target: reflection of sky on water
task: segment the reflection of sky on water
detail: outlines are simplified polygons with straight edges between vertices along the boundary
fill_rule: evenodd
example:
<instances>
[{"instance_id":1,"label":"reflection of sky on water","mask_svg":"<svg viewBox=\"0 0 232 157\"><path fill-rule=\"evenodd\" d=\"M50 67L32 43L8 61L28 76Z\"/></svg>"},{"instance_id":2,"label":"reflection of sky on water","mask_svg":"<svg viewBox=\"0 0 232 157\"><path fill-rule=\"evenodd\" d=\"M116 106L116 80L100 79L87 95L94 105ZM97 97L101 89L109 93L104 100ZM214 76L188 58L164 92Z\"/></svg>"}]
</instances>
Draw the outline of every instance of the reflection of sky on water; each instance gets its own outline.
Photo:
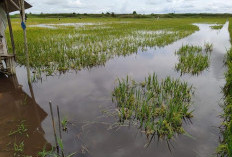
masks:
<instances>
[{"instance_id":1,"label":"reflection of sky on water","mask_svg":"<svg viewBox=\"0 0 232 157\"><path fill-rule=\"evenodd\" d=\"M110 118L97 118L102 115L100 106L107 107L114 106L111 101L111 94L117 78L124 78L128 75L136 80L143 80L150 73L155 72L160 80L170 75L173 77L187 81L195 87L196 91L193 100L194 117L192 120L193 124L186 124L185 127L188 133L192 135L194 139L182 135L177 137L172 143L175 147L172 153L169 152L165 141L157 142L156 139L147 149L143 148L147 141L146 137L133 127L127 128L123 128L117 131L111 130L107 130L107 126L102 124L90 125L85 131L82 136L84 142L89 149L91 156L97 157L108 156L114 157L119 156L131 156L135 157L155 155L159 157L170 157L168 156L184 157L209 156L213 154L218 143L218 131L217 127L221 124L218 116L221 110L218 105L222 97L221 88L225 84L224 76L225 68L223 65L224 56L230 45L229 41L228 26L228 22L221 31L209 29L210 25L202 24L197 24L201 30L188 37L162 48L150 49L146 52L142 52L125 57L117 57L107 62L105 66L95 67L90 70L82 70L76 73L68 73L60 76L48 77L46 81L34 84L35 96L38 102L44 110L48 111L48 102L51 98L52 102L60 106L62 114L76 122L93 121L108 121ZM174 53L177 50L184 44L190 44L203 46L205 42L213 43L214 49L210 58L211 62L209 69L198 76L185 75L180 78L180 74L175 71L174 67L178 60ZM65 135L64 142L67 150L71 152L79 150L79 141L72 137ZM46 136L49 141L53 141L52 132L50 125L50 119L46 119L43 124L46 131ZM69 133L76 136L80 130L80 125L78 125ZM21 82L24 78L19 76Z\"/></svg>"}]
</instances>

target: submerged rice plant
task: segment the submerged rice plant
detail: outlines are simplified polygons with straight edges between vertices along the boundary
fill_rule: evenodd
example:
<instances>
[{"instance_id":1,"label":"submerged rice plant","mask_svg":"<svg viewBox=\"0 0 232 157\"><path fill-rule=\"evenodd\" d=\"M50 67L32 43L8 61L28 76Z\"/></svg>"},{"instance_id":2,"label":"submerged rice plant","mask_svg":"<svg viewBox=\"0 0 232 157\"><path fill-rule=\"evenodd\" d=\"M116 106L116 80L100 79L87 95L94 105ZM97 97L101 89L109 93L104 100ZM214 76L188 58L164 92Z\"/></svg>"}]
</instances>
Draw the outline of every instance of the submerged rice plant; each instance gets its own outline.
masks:
<instances>
[{"instance_id":1,"label":"submerged rice plant","mask_svg":"<svg viewBox=\"0 0 232 157\"><path fill-rule=\"evenodd\" d=\"M204 49L206 53L214 51L213 50L213 44L209 43L205 43L204 47L205 45L205 49Z\"/></svg>"},{"instance_id":2,"label":"submerged rice plant","mask_svg":"<svg viewBox=\"0 0 232 157\"><path fill-rule=\"evenodd\" d=\"M215 25L210 27L213 28L211 29L219 30L223 28L223 25Z\"/></svg>"},{"instance_id":3,"label":"submerged rice plant","mask_svg":"<svg viewBox=\"0 0 232 157\"><path fill-rule=\"evenodd\" d=\"M109 18L93 19L89 18L85 19L80 19L68 18L62 19L62 23L58 18L41 19L35 18L30 18L27 23L29 26L27 27L28 43L30 59L30 66L34 73L34 79L39 78L41 74L52 75L59 72L64 72L68 70L79 70L85 68L89 68L100 65L104 65L106 61L116 56L124 56L144 50L150 47L162 47L187 36L200 29L191 23L196 22L212 21L214 23L217 21L225 22L225 18L221 20L217 19L162 19L157 22L152 19L127 19ZM14 29L15 42L17 50L16 51L17 62L21 65L25 65L26 59L24 53L22 30L19 23L19 19L14 19L12 22ZM53 28L30 27L41 24L46 25L51 24L56 28L52 29ZM8 44L10 44L10 40L8 37ZM9 36L9 32L7 31L7 36Z\"/></svg>"},{"instance_id":4,"label":"submerged rice plant","mask_svg":"<svg viewBox=\"0 0 232 157\"><path fill-rule=\"evenodd\" d=\"M217 150L218 156L223 157L232 157L232 48L229 49L226 55L226 60L225 62L228 68L228 71L225 73L226 83L223 90L224 94L224 103L223 108L224 112L222 116L224 119L224 123L223 121L221 129L222 133L221 143L218 147ZM229 28L229 30L231 38L231 46L232 44L232 19L230 19Z\"/></svg>"},{"instance_id":5,"label":"submerged rice plant","mask_svg":"<svg viewBox=\"0 0 232 157\"><path fill-rule=\"evenodd\" d=\"M179 62L175 67L176 70L181 72L181 74L188 73L192 74L193 75L197 75L204 70L209 67L209 51L210 53L213 49L213 45L211 44L206 44L203 52L203 48L198 46L186 45L182 46L176 53L177 54L179 58Z\"/></svg>"},{"instance_id":6,"label":"submerged rice plant","mask_svg":"<svg viewBox=\"0 0 232 157\"><path fill-rule=\"evenodd\" d=\"M157 135L162 138L170 139L176 134L180 134L185 133L182 124L183 119L192 117L192 111L189 110L192 101L191 100L193 93L192 86L189 86L186 82L182 82L178 79L174 79L170 77L166 78L159 83L156 73L147 77L144 82L137 82L131 79L127 75L127 79L118 80L118 83L113 92L113 100L117 105L118 111L118 115L119 119L122 123L127 120L132 121L130 120L136 121L140 124L140 128L144 131L148 138L151 135Z\"/></svg>"},{"instance_id":7,"label":"submerged rice plant","mask_svg":"<svg viewBox=\"0 0 232 157\"><path fill-rule=\"evenodd\" d=\"M224 112L223 115L224 121L221 128L222 128L222 134L223 136L220 144L217 149L217 152L220 157L229 156L227 157L232 157L232 47L227 53L227 57L226 62L228 69L227 73L225 75L226 79L226 83L224 87L224 92L225 100L223 108Z\"/></svg>"}]
</instances>

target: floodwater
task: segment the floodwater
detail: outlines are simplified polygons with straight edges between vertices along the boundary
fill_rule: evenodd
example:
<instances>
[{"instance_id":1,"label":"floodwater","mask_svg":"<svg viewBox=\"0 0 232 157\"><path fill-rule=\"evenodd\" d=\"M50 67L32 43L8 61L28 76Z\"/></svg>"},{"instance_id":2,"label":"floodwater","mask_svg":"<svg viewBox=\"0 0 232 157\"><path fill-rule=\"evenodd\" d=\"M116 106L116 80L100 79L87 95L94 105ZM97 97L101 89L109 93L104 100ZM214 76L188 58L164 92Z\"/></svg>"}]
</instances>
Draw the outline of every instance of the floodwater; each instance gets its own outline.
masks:
<instances>
[{"instance_id":1,"label":"floodwater","mask_svg":"<svg viewBox=\"0 0 232 157\"><path fill-rule=\"evenodd\" d=\"M55 29L59 26L63 26L65 27L69 26L78 27L88 26L97 25L102 25L105 23L61 23L59 24L43 24L33 25L29 25L29 27L37 27L44 28Z\"/></svg>"},{"instance_id":2,"label":"floodwater","mask_svg":"<svg viewBox=\"0 0 232 157\"><path fill-rule=\"evenodd\" d=\"M17 67L17 80L11 80L11 78L1 77L0 82L0 122L1 126L0 131L0 157L12 156L12 151L10 152L4 149L12 138L8 136L8 133L15 128L19 120L24 120L29 130L29 137L25 143L25 154L36 156L35 152L42 148L46 144L50 144L54 145L54 139L48 102L51 100L54 106L59 105L61 113L61 117L66 117L70 122L68 126L68 132L62 134L63 138L64 147L66 154L74 152L79 153L75 156L96 157L142 157L148 157L152 156L163 157L202 157L215 156L215 150L219 142L219 127L222 120L218 117L222 111L219 105L222 101L223 95L220 88L225 85L224 73L226 69L223 62L226 51L230 47L228 27L228 21L221 30L212 30L208 24L196 24L201 30L187 37L162 48L151 48L145 52L141 52L125 57L117 57L107 62L104 66L96 67L89 69L84 69L78 72L68 72L59 76L43 78L42 82L33 83L32 89L27 85L26 72L23 67ZM193 99L194 118L189 122L184 122L184 129L192 136L181 135L177 135L174 140L170 141L169 147L166 141L158 140L157 138L153 139L148 147L145 147L148 141L145 135L137 128L132 125L118 128L110 128L111 124L117 122L117 118L106 115L103 111L115 110L115 105L112 101L111 95L117 78L124 78L128 75L138 81L142 80L150 74L155 72L160 79L170 76L183 80L193 85L195 92ZM210 58L210 67L198 76L186 75L180 76L180 73L175 71L175 64L179 63L175 52L184 44L190 44L204 46L205 42L213 43L214 48ZM25 105L23 105L25 101L25 97L27 97Z\"/></svg>"}]
</instances>

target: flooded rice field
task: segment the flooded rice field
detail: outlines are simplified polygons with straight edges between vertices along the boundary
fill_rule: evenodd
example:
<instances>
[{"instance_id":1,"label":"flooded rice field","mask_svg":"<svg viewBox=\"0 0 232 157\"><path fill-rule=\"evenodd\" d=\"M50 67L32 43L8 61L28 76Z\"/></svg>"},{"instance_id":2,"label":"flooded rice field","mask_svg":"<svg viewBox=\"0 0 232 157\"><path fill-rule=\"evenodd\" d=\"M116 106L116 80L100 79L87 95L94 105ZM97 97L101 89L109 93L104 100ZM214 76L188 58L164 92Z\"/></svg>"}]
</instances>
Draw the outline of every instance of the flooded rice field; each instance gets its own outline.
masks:
<instances>
[{"instance_id":1,"label":"flooded rice field","mask_svg":"<svg viewBox=\"0 0 232 157\"><path fill-rule=\"evenodd\" d=\"M67 119L67 131L63 133L63 139L64 149L66 154L77 153L73 156L98 157L106 156L115 157L126 157L130 156L137 157L148 157L152 156L165 157L198 157L215 156L215 150L219 143L219 127L222 121L219 116L222 111L221 106L223 96L221 88L225 85L224 73L227 69L224 65L224 58L226 50L230 48L230 40L227 22L220 31L212 29L210 24L194 24L201 29L189 36L161 48L155 47L127 56L123 56L115 57L107 61L104 65L93 67L89 69L83 69L79 71L69 71L64 74L46 77L30 86L27 84L26 71L23 66L17 66L17 77L7 77L2 75L0 78L0 122L1 126L0 133L0 156L12 156L14 152L10 149L15 141L14 136L10 136L18 129L22 136L27 137L24 142L25 154L35 156L45 146L50 147L55 144L49 108L49 101L51 100L54 106L59 105L61 117ZM122 126L118 125L119 118L111 114L116 108L116 104L112 102L112 93L116 84L116 79L130 77L137 81L143 81L146 76L155 73L160 80L169 76L184 81L193 86L195 92L192 99L193 101L191 108L193 111L193 118L183 121L184 128L187 134L183 135L177 135L170 141L163 140L156 137L152 138L147 138L145 134L136 126L131 123ZM178 62L178 55L174 54L185 44L203 47L205 43L209 43L213 44L213 50L210 55L208 68L198 75L182 74L176 71L175 66Z\"/></svg>"}]
</instances>

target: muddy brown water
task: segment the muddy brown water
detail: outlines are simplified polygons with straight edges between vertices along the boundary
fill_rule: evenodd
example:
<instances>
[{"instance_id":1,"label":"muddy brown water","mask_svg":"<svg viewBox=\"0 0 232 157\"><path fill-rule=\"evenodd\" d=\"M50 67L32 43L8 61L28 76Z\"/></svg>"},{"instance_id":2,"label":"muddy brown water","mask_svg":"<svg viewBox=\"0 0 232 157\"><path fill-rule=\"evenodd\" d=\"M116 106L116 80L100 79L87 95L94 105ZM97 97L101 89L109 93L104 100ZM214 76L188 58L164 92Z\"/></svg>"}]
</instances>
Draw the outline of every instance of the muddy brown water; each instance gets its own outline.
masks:
<instances>
[{"instance_id":1,"label":"muddy brown water","mask_svg":"<svg viewBox=\"0 0 232 157\"><path fill-rule=\"evenodd\" d=\"M25 139L25 154L35 156L40 149L45 145L49 146L54 145L54 140L48 103L51 99L54 106L59 104L62 117L66 117L70 122L68 126L68 132L63 133L63 141L66 154L74 152L79 153L75 156L112 157L148 157L152 156L163 157L202 157L215 156L215 150L219 142L219 127L222 120L218 117L222 111L219 104L223 102L222 97L221 88L225 84L224 73L226 69L223 62L226 51L230 47L228 27L227 22L221 30L212 30L208 24L196 24L201 30L187 37L162 48L150 48L145 52L141 52L125 57L117 57L106 62L104 66L96 67L89 69L84 69L78 72L68 72L62 75L44 78L42 82L33 83L32 89L28 87L25 68L21 67L17 67L17 78L10 78L1 75L0 82L0 157L13 156L12 145L16 138L8 136L9 132L15 129L21 120L25 120L25 124L29 129L28 133L29 137ZM118 121L115 117L104 116L103 110L115 109L115 105L112 101L112 92L117 78L124 78L128 75L136 80L142 80L150 74L155 72L160 79L170 76L183 80L193 85L195 92L193 99L194 118L192 118L192 123L188 122L184 122L184 128L192 136L178 135L170 142L169 148L166 141L159 140L154 138L148 147L144 147L148 141L147 137L137 128L132 125L110 130L110 125ZM210 67L198 76L186 75L181 76L175 69L178 59L174 52L184 44L190 44L204 46L205 42L213 43L214 49L210 58Z\"/></svg>"}]
</instances>

